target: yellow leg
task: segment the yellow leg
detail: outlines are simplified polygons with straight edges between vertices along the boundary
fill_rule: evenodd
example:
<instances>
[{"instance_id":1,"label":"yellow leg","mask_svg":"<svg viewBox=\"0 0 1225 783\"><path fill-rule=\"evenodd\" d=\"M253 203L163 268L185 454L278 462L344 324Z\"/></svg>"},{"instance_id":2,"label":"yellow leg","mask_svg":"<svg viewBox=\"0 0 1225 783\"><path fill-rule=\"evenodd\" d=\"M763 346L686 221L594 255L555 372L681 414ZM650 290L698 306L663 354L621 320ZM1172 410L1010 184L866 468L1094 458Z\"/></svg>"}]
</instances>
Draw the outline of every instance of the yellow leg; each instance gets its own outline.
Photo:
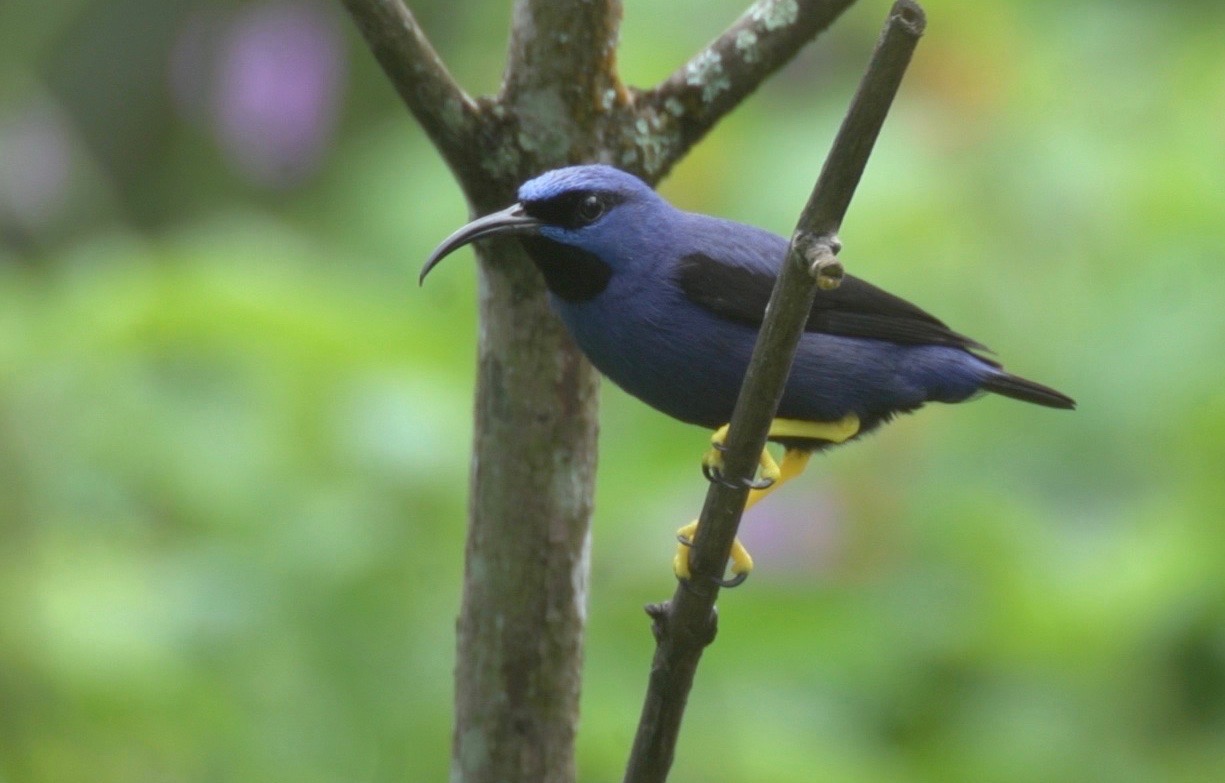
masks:
<instances>
[{"instance_id":1,"label":"yellow leg","mask_svg":"<svg viewBox=\"0 0 1225 783\"><path fill-rule=\"evenodd\" d=\"M815 422L776 418L772 423L767 437L772 440L782 438L802 438L841 443L854 436L859 431L859 420L853 413L835 422ZM802 449L786 449L781 463L776 463L768 451L763 450L760 462L762 479L770 482L763 487L751 489L746 504L746 511L783 484L802 473L806 467L812 452ZM689 545L696 533L698 523L696 520L677 531L681 541L674 559L674 571L679 579L690 579L689 560ZM726 439L728 428L725 424L711 436L712 448L703 456L703 467L708 470L719 471L722 466L722 452L720 448ZM753 568L752 558L737 538L733 544L730 556L733 576L747 575Z\"/></svg>"}]
</instances>

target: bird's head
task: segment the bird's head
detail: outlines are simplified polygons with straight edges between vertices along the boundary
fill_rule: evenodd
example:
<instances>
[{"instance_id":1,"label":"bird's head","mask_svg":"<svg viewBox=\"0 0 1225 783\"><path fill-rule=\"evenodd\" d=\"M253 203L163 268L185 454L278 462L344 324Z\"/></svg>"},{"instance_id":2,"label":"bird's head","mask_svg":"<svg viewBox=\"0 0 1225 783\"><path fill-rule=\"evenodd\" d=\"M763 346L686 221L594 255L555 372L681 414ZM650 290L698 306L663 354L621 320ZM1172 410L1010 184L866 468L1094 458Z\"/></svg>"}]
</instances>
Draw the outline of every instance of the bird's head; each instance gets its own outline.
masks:
<instances>
[{"instance_id":1,"label":"bird's head","mask_svg":"<svg viewBox=\"0 0 1225 783\"><path fill-rule=\"evenodd\" d=\"M646 183L632 175L606 165L582 165L552 170L526 182L518 190L518 202L503 210L474 220L443 241L428 258L419 277L421 281L443 258L467 243L494 236L517 235L541 272L550 291L566 301L582 301L597 296L608 284L614 274L642 256L632 246L669 207Z\"/></svg>"}]
</instances>

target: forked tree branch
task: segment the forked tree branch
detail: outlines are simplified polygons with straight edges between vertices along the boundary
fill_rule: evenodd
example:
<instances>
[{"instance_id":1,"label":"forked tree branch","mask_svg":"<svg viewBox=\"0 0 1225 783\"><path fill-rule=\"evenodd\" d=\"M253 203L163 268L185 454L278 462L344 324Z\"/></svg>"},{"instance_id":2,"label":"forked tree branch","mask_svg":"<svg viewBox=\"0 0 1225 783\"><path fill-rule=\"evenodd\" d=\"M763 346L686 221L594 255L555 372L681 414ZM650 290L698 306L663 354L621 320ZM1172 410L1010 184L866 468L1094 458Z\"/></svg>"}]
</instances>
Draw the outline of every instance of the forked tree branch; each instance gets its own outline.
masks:
<instances>
[{"instance_id":1,"label":"forked tree branch","mask_svg":"<svg viewBox=\"0 0 1225 783\"><path fill-rule=\"evenodd\" d=\"M577 719L587 567L588 523L595 465L596 402L594 373L548 311L541 282L521 252L503 241L477 249L482 262L481 313L472 485L458 649L452 779L468 783L513 780L567 783L575 778L573 742ZM458 86L401 0L343 0L388 77L447 162L477 214L506 205L526 176L573 162L608 161L656 182L719 120L851 4L852 0L758 0L728 31L655 89L637 94L620 86L614 59L621 0L516 0L504 86L499 96L474 101ZM655 628L660 644L629 780L662 780L671 758L683 705L702 646L710 641L715 591L696 587L662 608ZM714 574L725 561L735 526L719 527L720 512L738 517L745 498L740 492L730 512L708 511L694 546L694 573ZM754 431L736 417L727 464L732 476L750 469L742 432Z\"/></svg>"},{"instance_id":2,"label":"forked tree branch","mask_svg":"<svg viewBox=\"0 0 1225 783\"><path fill-rule=\"evenodd\" d=\"M897 0L890 12L872 58L793 235L783 269L777 280L730 425L724 457L724 474L729 483L713 482L708 492L691 552L691 580L680 583L670 603L648 607L657 644L643 710L625 778L626 783L663 783L670 769L681 720L703 648L714 639L716 622L714 607L722 577L748 496L747 481L752 479L819 285L832 286L840 279L840 266L834 257L840 248L837 233L925 23L924 11L912 0Z\"/></svg>"}]
</instances>

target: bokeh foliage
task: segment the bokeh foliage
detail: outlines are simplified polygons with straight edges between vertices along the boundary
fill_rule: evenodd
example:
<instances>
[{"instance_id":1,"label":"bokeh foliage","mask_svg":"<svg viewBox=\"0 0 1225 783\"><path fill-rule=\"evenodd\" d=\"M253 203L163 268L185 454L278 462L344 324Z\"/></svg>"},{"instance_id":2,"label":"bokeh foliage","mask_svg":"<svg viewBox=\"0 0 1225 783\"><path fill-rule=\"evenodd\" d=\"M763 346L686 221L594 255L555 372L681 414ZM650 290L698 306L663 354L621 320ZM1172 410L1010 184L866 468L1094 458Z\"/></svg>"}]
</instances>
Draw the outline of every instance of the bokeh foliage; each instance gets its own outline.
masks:
<instances>
[{"instance_id":1,"label":"bokeh foliage","mask_svg":"<svg viewBox=\"0 0 1225 783\"><path fill-rule=\"evenodd\" d=\"M460 194L337 7L307 2L14 0L0 5L0 782L444 780L448 770L453 632L461 569L474 348L474 270L458 260L419 291L414 272L433 244L466 218ZM926 410L814 463L809 475L750 515L744 535L760 566L746 587L723 595L721 631L698 676L673 778L677 781L1204 781L1225 779L1225 187L1225 8L1213 3L927 1L930 27L843 231L847 268L916 301L997 350L1011 368L1077 396L1082 408L1068 415L997 399ZM634 729L652 646L641 604L669 595L671 531L695 514L706 487L696 467L706 434L666 420L605 383L580 761L582 780L618 780ZM661 188L682 206L789 231L876 35L886 4L865 1L702 143ZM629 83L656 82L740 12L739 3L628 1L619 63ZM496 89L509 11L505 2L421 2L413 6L458 76L473 93Z\"/></svg>"}]
</instances>

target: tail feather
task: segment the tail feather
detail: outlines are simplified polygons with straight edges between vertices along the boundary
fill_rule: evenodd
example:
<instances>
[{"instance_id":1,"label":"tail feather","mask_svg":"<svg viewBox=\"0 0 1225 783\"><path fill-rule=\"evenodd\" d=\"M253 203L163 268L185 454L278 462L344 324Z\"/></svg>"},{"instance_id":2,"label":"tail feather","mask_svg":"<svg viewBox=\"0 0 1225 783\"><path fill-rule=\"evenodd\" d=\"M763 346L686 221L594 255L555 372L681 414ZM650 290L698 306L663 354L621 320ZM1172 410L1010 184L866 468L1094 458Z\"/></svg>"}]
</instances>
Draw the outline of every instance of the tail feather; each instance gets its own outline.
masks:
<instances>
[{"instance_id":1,"label":"tail feather","mask_svg":"<svg viewBox=\"0 0 1225 783\"><path fill-rule=\"evenodd\" d=\"M1049 407L1063 409L1074 409L1076 405L1075 400L1054 389L1018 376L1001 372L986 379L982 386L984 390L1012 398Z\"/></svg>"}]
</instances>

